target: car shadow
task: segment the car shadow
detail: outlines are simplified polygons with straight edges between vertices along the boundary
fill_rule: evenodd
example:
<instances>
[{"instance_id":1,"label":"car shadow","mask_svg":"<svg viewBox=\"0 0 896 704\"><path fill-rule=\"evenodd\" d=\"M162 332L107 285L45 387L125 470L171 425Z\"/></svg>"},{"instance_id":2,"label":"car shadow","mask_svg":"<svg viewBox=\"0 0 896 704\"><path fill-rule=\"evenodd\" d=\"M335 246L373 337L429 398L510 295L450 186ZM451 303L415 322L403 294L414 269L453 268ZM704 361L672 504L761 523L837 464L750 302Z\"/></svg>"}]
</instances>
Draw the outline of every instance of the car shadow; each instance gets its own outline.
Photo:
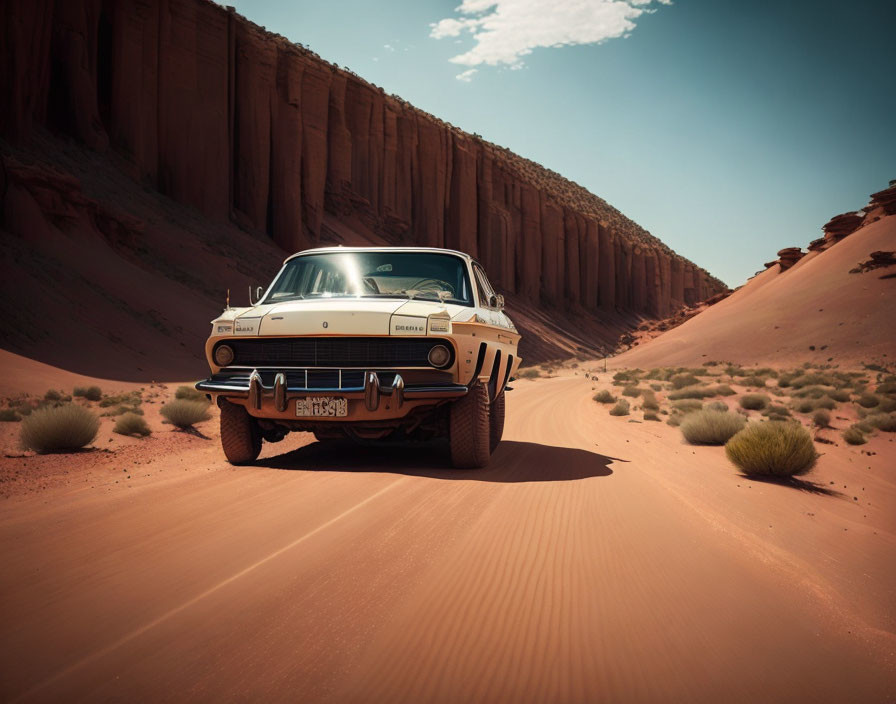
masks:
<instances>
[{"instance_id":1,"label":"car shadow","mask_svg":"<svg viewBox=\"0 0 896 704\"><path fill-rule=\"evenodd\" d=\"M380 472L449 480L464 480L511 483L528 482L570 481L609 476L613 473L609 466L611 462L626 461L582 449L553 446L530 442L502 441L496 449L488 466L482 469L456 469L451 467L447 445L443 442L404 444L369 444L357 445L346 442L315 442L285 453L256 461L254 466L287 471L294 470L340 472Z\"/></svg>"}]
</instances>

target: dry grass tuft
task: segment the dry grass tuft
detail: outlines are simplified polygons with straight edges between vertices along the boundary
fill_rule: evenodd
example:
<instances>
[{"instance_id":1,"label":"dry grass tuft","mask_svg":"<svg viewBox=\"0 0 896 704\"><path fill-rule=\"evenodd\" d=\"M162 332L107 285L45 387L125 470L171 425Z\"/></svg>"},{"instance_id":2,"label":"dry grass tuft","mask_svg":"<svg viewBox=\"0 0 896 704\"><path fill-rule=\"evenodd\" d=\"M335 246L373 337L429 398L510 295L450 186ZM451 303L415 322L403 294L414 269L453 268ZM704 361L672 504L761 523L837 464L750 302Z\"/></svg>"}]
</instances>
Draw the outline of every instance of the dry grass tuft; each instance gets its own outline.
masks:
<instances>
[{"instance_id":1,"label":"dry grass tuft","mask_svg":"<svg viewBox=\"0 0 896 704\"><path fill-rule=\"evenodd\" d=\"M702 410L687 415L681 422L681 431L687 441L692 444L709 445L723 445L733 436L744 427L746 420L743 416L735 413L707 410Z\"/></svg>"},{"instance_id":2,"label":"dry grass tuft","mask_svg":"<svg viewBox=\"0 0 896 704\"><path fill-rule=\"evenodd\" d=\"M854 445L866 444L867 440L864 433L857 427L854 425L842 432L842 437L847 444Z\"/></svg>"},{"instance_id":3,"label":"dry grass tuft","mask_svg":"<svg viewBox=\"0 0 896 704\"><path fill-rule=\"evenodd\" d=\"M770 404L770 398L764 394L746 394L739 399L739 405L743 408L749 410L761 410Z\"/></svg>"},{"instance_id":4,"label":"dry grass tuft","mask_svg":"<svg viewBox=\"0 0 896 704\"><path fill-rule=\"evenodd\" d=\"M175 399L198 401L208 402L205 392L199 391L193 387L184 385L178 387L175 393Z\"/></svg>"},{"instance_id":5,"label":"dry grass tuft","mask_svg":"<svg viewBox=\"0 0 896 704\"><path fill-rule=\"evenodd\" d=\"M113 429L114 432L121 435L145 437L151 434L151 430L143 417L135 413L130 412L126 412L118 418Z\"/></svg>"},{"instance_id":6,"label":"dry grass tuft","mask_svg":"<svg viewBox=\"0 0 896 704\"><path fill-rule=\"evenodd\" d=\"M673 408L677 411L684 414L695 412L703 409L703 404L701 401L694 399L680 399L682 400L677 400L672 403Z\"/></svg>"},{"instance_id":7,"label":"dry grass tuft","mask_svg":"<svg viewBox=\"0 0 896 704\"><path fill-rule=\"evenodd\" d=\"M884 432L896 432L896 413L878 413L867 416L864 420L867 424Z\"/></svg>"},{"instance_id":8,"label":"dry grass tuft","mask_svg":"<svg viewBox=\"0 0 896 704\"><path fill-rule=\"evenodd\" d=\"M41 453L45 453L79 449L91 443L95 438L99 429L99 419L92 412L78 405L70 404L61 406L38 409L29 415L22 423L20 440L23 447Z\"/></svg>"},{"instance_id":9,"label":"dry grass tuft","mask_svg":"<svg viewBox=\"0 0 896 704\"><path fill-rule=\"evenodd\" d=\"M777 421L750 424L731 438L725 445L726 455L744 474L789 477L804 474L813 469L818 457L810 434L803 426L795 422Z\"/></svg>"},{"instance_id":10,"label":"dry grass tuft","mask_svg":"<svg viewBox=\"0 0 896 704\"><path fill-rule=\"evenodd\" d=\"M629 415L630 411L630 405L628 401L624 399L619 399L615 406L611 409L609 413L614 416L622 416Z\"/></svg>"},{"instance_id":11,"label":"dry grass tuft","mask_svg":"<svg viewBox=\"0 0 896 704\"><path fill-rule=\"evenodd\" d=\"M178 399L165 404L160 410L161 414L172 424L181 429L189 428L198 423L209 419L209 404L203 401L193 401Z\"/></svg>"},{"instance_id":12,"label":"dry grass tuft","mask_svg":"<svg viewBox=\"0 0 896 704\"><path fill-rule=\"evenodd\" d=\"M98 386L92 386L88 387L75 387L73 391L73 396L85 398L91 401L100 401L102 398L102 389Z\"/></svg>"},{"instance_id":13,"label":"dry grass tuft","mask_svg":"<svg viewBox=\"0 0 896 704\"><path fill-rule=\"evenodd\" d=\"M604 389L604 390L599 391L593 396L593 400L599 403L607 404L616 402L616 397L608 390Z\"/></svg>"},{"instance_id":14,"label":"dry grass tuft","mask_svg":"<svg viewBox=\"0 0 896 704\"><path fill-rule=\"evenodd\" d=\"M812 421L815 426L819 428L826 428L830 427L831 416L829 411L825 409L817 409L812 417Z\"/></svg>"}]
</instances>

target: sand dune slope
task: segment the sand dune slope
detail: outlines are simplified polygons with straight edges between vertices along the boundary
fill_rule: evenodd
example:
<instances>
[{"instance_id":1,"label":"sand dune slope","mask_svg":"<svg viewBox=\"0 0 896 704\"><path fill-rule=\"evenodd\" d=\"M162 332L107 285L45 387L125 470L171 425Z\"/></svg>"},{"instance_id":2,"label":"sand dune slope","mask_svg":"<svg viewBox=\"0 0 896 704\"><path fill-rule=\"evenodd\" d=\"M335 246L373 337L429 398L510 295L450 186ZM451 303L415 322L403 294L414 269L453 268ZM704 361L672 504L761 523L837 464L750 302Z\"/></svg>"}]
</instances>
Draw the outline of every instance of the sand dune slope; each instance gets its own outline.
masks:
<instances>
[{"instance_id":1,"label":"sand dune slope","mask_svg":"<svg viewBox=\"0 0 896 704\"><path fill-rule=\"evenodd\" d=\"M729 297L675 328L617 357L618 365L640 367L699 364L708 360L722 360L746 364L791 363L803 362L844 364L892 362L896 354L896 280L893 269L881 269L861 274L848 274L849 270L868 259L871 251L896 249L896 216L888 216L857 231L826 251L809 254L790 269L782 272L775 266L757 276Z\"/></svg>"},{"instance_id":2,"label":"sand dune slope","mask_svg":"<svg viewBox=\"0 0 896 704\"><path fill-rule=\"evenodd\" d=\"M518 383L508 399L508 430L488 470L450 471L437 448L332 449L297 434L281 445L268 445L257 467L234 469L223 463L216 441L164 431L123 451L93 457L89 470L40 494L12 496L0 505L0 587L3 597L0 679L4 700L228 700L364 702L658 702L681 701L725 702L889 701L896 686L896 622L893 615L896 486L881 457L843 448L824 456L814 478L819 486L838 483L833 496L738 478L718 448L701 448L699 457L670 426L611 417L591 400L592 384L578 375ZM200 430L214 436L211 421Z\"/></svg>"}]
</instances>

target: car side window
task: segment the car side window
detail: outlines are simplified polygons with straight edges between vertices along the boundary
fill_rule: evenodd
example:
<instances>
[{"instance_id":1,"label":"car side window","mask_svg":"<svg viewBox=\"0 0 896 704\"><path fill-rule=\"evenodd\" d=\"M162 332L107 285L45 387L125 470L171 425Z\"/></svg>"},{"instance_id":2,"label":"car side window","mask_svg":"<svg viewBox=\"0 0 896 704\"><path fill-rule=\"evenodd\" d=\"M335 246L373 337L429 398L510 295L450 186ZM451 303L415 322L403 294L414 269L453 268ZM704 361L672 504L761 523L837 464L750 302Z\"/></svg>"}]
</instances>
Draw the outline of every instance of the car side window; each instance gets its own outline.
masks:
<instances>
[{"instance_id":1,"label":"car side window","mask_svg":"<svg viewBox=\"0 0 896 704\"><path fill-rule=\"evenodd\" d=\"M480 300L480 304L484 307L493 308L491 304L491 300L494 295L494 291L487 278L484 271L480 265L473 263L473 269Z\"/></svg>"}]
</instances>

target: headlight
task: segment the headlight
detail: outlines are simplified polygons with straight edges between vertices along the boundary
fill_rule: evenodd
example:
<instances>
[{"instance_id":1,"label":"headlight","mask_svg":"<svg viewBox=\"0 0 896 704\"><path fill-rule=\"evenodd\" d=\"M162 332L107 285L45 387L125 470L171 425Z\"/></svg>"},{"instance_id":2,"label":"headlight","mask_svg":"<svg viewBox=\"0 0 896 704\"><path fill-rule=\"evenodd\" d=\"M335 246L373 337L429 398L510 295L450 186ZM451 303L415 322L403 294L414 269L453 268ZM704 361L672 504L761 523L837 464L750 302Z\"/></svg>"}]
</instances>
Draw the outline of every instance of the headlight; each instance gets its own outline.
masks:
<instances>
[{"instance_id":1,"label":"headlight","mask_svg":"<svg viewBox=\"0 0 896 704\"><path fill-rule=\"evenodd\" d=\"M217 347L214 352L214 359L217 365L221 367L225 367L231 364L234 359L234 350L228 345L224 344Z\"/></svg>"},{"instance_id":2,"label":"headlight","mask_svg":"<svg viewBox=\"0 0 896 704\"><path fill-rule=\"evenodd\" d=\"M431 348L428 354L428 360L433 367L440 368L444 367L449 363L451 356L450 350L445 345L437 344Z\"/></svg>"}]
</instances>

